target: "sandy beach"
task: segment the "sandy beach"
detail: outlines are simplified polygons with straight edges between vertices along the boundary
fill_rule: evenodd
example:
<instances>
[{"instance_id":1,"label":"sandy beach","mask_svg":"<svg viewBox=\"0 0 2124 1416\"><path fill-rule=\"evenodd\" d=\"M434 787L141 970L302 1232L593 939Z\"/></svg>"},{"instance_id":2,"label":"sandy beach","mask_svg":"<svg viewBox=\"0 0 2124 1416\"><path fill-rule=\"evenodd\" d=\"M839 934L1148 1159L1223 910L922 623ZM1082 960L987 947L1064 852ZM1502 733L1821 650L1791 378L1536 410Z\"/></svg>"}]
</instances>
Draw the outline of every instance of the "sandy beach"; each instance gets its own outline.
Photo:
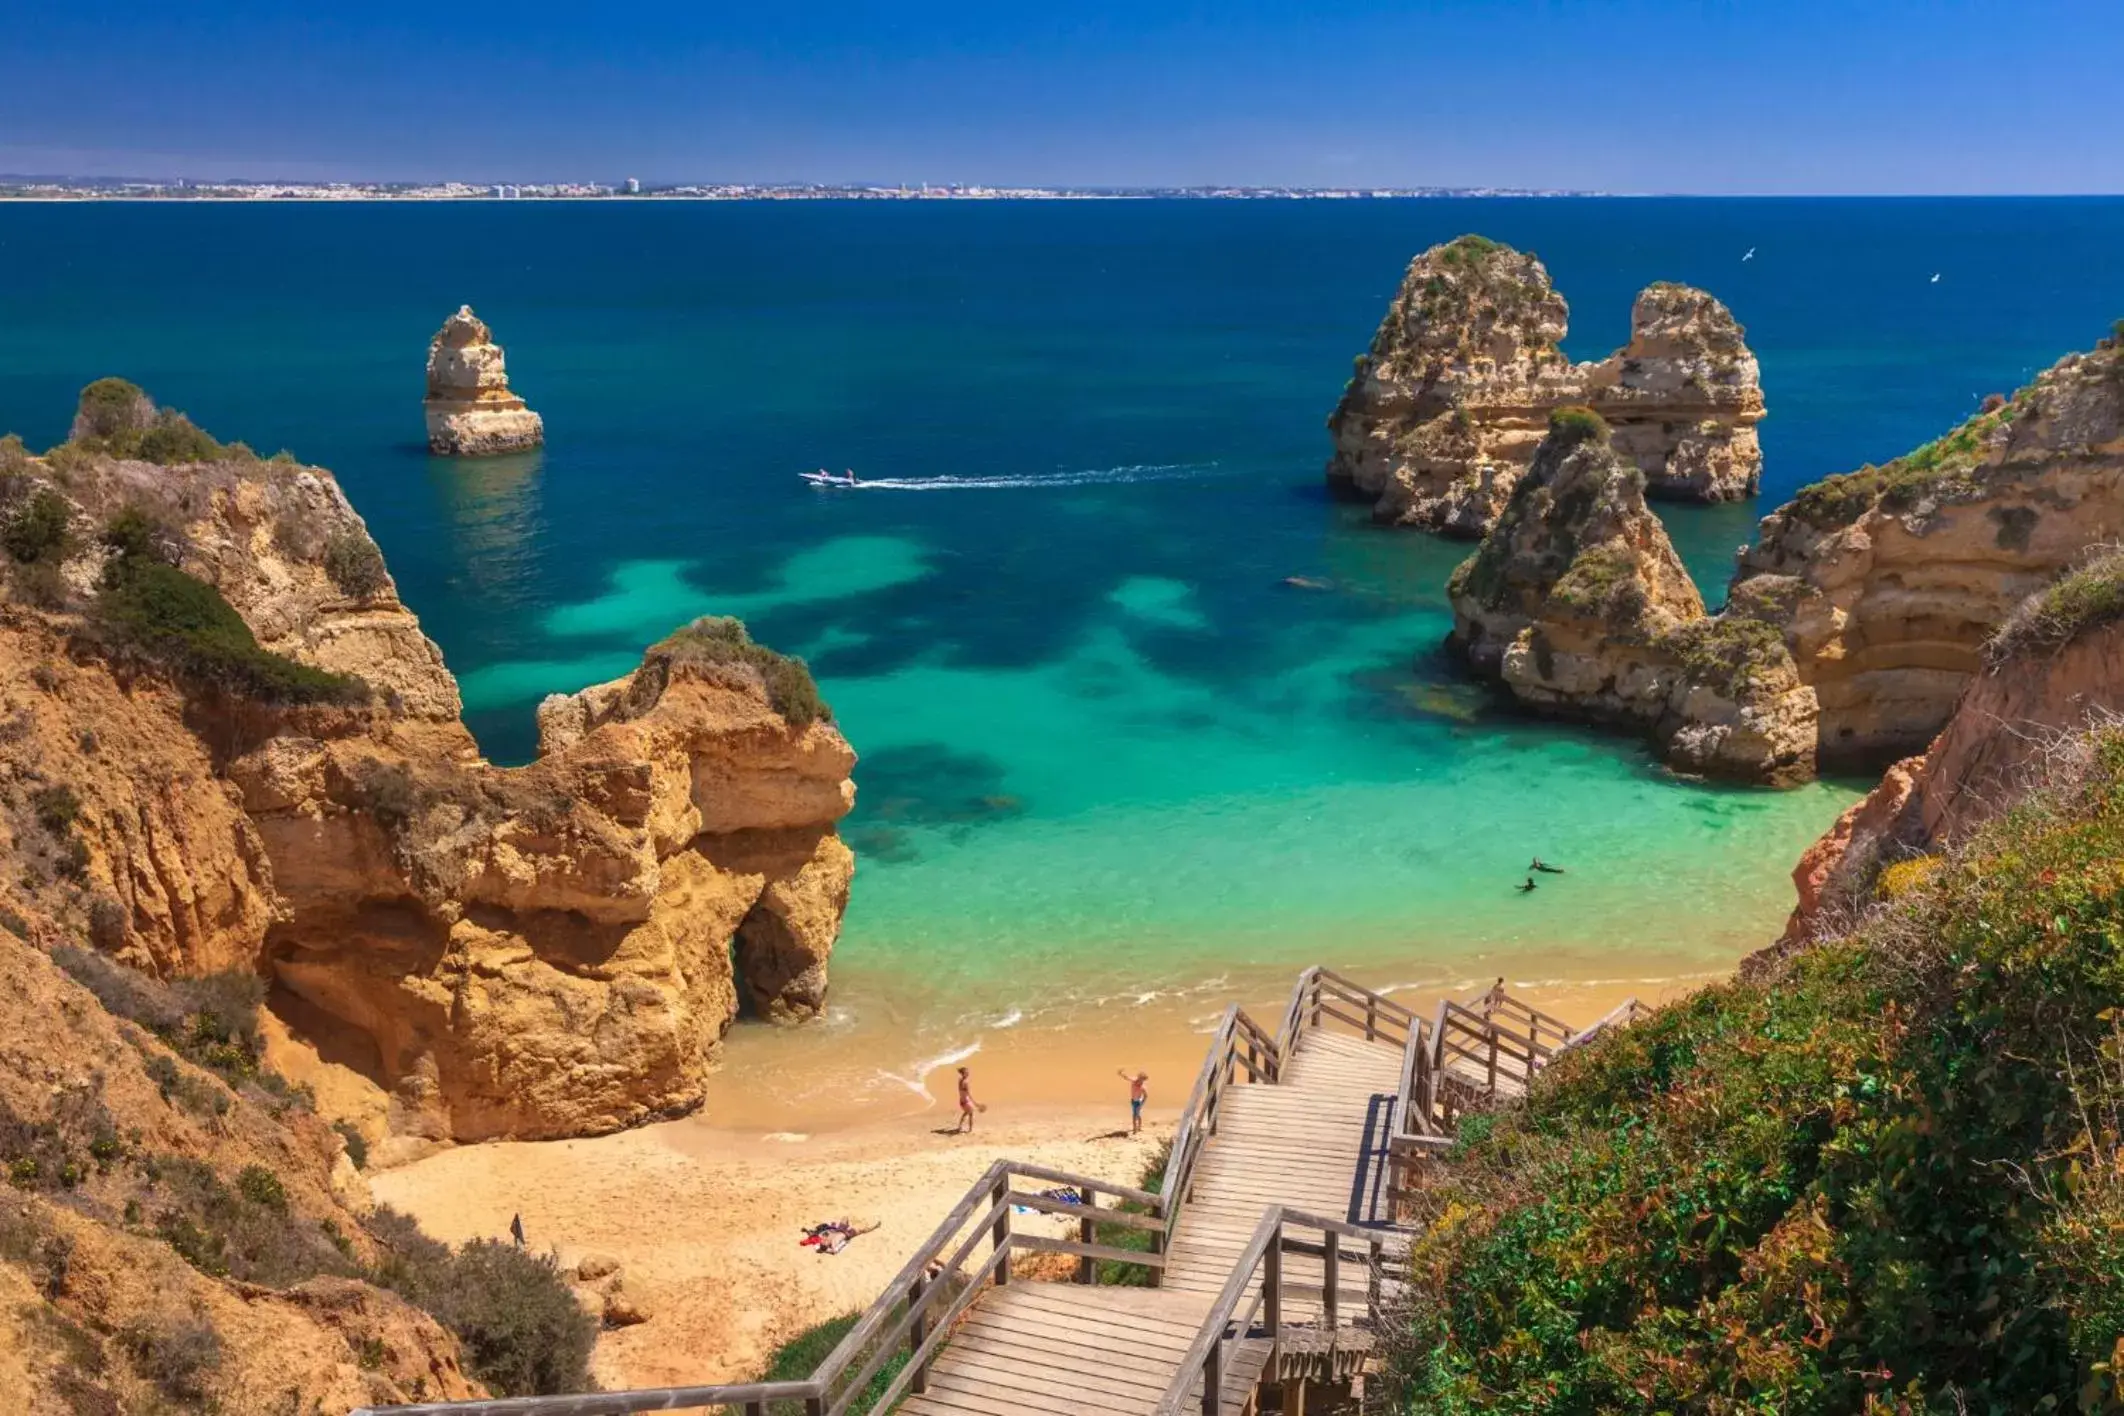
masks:
<instances>
[{"instance_id":1,"label":"sandy beach","mask_svg":"<svg viewBox=\"0 0 2124 1416\"><path fill-rule=\"evenodd\" d=\"M1172 1127L1200 1066L1205 1040L1187 1016L1157 1012L1061 1030L1014 1030L993 1040L975 1065L976 1093L992 1105L973 1137L939 1134L953 1123L949 1065L934 1068L923 1087L818 1113L776 1105L773 1097L831 1059L832 1039L801 1029L740 1028L731 1035L726 1065L700 1115L594 1139L462 1146L370 1177L376 1199L415 1214L430 1232L451 1242L506 1235L512 1215L521 1214L532 1247L557 1250L564 1265L592 1252L616 1258L651 1310L649 1321L603 1334L594 1360L597 1377L607 1386L665 1385L755 1378L778 1345L814 1324L865 1307L976 1178L997 1158L1009 1157L1132 1184ZM1634 989L1612 984L1530 989L1527 999L1576 1023L1591 1021L1633 991L1652 1002L1684 988ZM838 1255L822 1256L799 1244L804 1226L837 1217L879 1226ZM1127 1136L1122 1064L1152 1071L1152 1101L1141 1138ZM1266 998L1248 1009L1273 1028L1282 1005ZM1026 1215L1019 1222L1063 1228L1070 1222Z\"/></svg>"},{"instance_id":2,"label":"sandy beach","mask_svg":"<svg viewBox=\"0 0 2124 1416\"><path fill-rule=\"evenodd\" d=\"M460 1147L370 1178L376 1199L415 1214L430 1232L451 1242L506 1235L512 1215L520 1213L531 1246L557 1250L564 1265L595 1252L621 1261L629 1290L639 1289L650 1305L648 1322L603 1333L594 1358L595 1375L607 1387L744 1380L758 1374L777 1345L811 1325L866 1306L975 1179L998 1158L1006 1156L1131 1184L1171 1129L1173 1107L1155 1115L1138 1139L1120 1131L1125 1109L1049 1108L1017 1113L999 1102L972 1137L935 1134L954 1118L943 1113L810 1137L718 1129L699 1119L680 1120L593 1139ZM799 1246L803 1226L842 1216L878 1228L832 1256ZM1027 1215L1024 1223L1069 1224Z\"/></svg>"}]
</instances>

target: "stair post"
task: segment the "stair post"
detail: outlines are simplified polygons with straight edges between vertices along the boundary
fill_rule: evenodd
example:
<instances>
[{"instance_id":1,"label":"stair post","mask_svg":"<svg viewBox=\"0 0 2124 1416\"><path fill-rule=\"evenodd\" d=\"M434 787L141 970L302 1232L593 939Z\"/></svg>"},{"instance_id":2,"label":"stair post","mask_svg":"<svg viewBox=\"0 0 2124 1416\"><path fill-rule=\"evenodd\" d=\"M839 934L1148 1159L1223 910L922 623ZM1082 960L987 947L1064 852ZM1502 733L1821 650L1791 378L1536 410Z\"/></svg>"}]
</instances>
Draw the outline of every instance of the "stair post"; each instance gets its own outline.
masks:
<instances>
[{"instance_id":1,"label":"stair post","mask_svg":"<svg viewBox=\"0 0 2124 1416\"><path fill-rule=\"evenodd\" d=\"M997 1286L1007 1285L1010 1280L1010 1260L1007 1252L1011 1238L1010 1208L1007 1202L1011 1177L1007 1173L996 1182L992 1192L994 1203L1001 1209L992 1229L992 1244L994 1249L1004 1253L995 1271L994 1280Z\"/></svg>"}]
</instances>

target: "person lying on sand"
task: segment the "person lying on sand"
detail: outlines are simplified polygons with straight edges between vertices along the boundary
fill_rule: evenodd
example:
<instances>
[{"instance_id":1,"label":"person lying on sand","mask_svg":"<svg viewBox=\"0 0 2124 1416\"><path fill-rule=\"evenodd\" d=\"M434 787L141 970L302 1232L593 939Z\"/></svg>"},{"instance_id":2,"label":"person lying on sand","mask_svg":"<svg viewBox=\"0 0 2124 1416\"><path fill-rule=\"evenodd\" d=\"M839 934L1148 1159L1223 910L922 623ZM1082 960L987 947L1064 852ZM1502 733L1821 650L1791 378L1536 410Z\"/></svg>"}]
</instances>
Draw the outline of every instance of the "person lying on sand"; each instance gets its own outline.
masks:
<instances>
[{"instance_id":1,"label":"person lying on sand","mask_svg":"<svg viewBox=\"0 0 2124 1416\"><path fill-rule=\"evenodd\" d=\"M1126 1069L1120 1069L1117 1074L1130 1085L1131 1135L1139 1134L1142 1127L1142 1113L1147 1097L1148 1072L1139 1071L1132 1076Z\"/></svg>"},{"instance_id":2,"label":"person lying on sand","mask_svg":"<svg viewBox=\"0 0 2124 1416\"><path fill-rule=\"evenodd\" d=\"M1547 864L1537 856L1530 863L1530 870L1537 872L1557 874L1565 873L1563 868Z\"/></svg>"},{"instance_id":3,"label":"person lying on sand","mask_svg":"<svg viewBox=\"0 0 2124 1416\"><path fill-rule=\"evenodd\" d=\"M842 1251L853 1238L873 1232L881 1226L878 1221L860 1227L852 1220L840 1219L807 1228L799 1245L815 1247L820 1254L836 1254Z\"/></svg>"},{"instance_id":4,"label":"person lying on sand","mask_svg":"<svg viewBox=\"0 0 2124 1416\"><path fill-rule=\"evenodd\" d=\"M955 1129L971 1134L974 1128L974 1118L976 1111L985 1113L987 1107L974 1099L970 1085L970 1068L961 1065L957 1070L958 1084L958 1102L960 1114L959 1126Z\"/></svg>"}]
</instances>

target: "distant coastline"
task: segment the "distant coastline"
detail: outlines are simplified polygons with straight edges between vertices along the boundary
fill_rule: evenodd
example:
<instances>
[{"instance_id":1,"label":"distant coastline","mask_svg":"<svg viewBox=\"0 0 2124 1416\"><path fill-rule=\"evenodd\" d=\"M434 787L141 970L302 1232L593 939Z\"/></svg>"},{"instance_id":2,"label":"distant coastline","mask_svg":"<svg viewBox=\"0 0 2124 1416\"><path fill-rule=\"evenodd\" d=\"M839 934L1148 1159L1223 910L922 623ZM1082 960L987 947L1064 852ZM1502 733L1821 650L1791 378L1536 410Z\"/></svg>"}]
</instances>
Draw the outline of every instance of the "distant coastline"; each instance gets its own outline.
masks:
<instances>
[{"instance_id":1,"label":"distant coastline","mask_svg":"<svg viewBox=\"0 0 2124 1416\"><path fill-rule=\"evenodd\" d=\"M1502 197L1555 198L1627 195L1596 191L1492 187L1334 188L1254 186L1119 187L861 184L685 184L646 186L631 178L614 185L587 183L326 183L160 180L0 175L0 201L482 201L505 200L569 201L1066 200L1357 200Z\"/></svg>"}]
</instances>

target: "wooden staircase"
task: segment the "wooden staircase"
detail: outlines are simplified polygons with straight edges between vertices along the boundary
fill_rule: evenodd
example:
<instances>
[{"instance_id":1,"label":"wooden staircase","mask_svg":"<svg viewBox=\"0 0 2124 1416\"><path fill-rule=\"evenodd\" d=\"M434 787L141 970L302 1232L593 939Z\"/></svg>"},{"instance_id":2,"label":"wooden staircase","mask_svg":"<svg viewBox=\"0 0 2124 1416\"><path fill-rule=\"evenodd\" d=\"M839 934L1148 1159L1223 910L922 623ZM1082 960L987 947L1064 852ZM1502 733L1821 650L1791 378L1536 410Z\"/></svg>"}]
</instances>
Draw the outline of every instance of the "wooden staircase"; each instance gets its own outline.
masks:
<instances>
[{"instance_id":1,"label":"wooden staircase","mask_svg":"<svg viewBox=\"0 0 2124 1416\"><path fill-rule=\"evenodd\" d=\"M1378 1326L1390 1309L1408 1231L1395 1225L1397 1208L1466 1109L1518 1096L1553 1056L1641 1013L1634 999L1581 1033L1495 987L1467 1002L1443 1001L1429 1019L1324 968L1302 973L1273 1035L1235 1004L1221 1020L1178 1127L1158 1194L1037 1166L999 1161L964 1197L817 1370L805 1381L669 1388L367 1409L363 1416L614 1416L645 1411L805 1412L805 1416L1018 1416L1018 1412L1066 1416L1248 1416L1272 1382L1296 1393L1309 1383L1345 1383L1370 1365ZM1011 1269L1014 1253L1075 1255L1075 1283L1037 1282ZM1011 1215L1021 1207L1078 1219L1076 1239L1014 1233ZM1101 1260L1148 1270L1153 1287L1097 1284ZM1101 1242L1115 1225L1150 1235L1148 1252ZM864 1391L898 1352L908 1360L877 1400ZM1072 1205L1036 1193L1053 1186L1073 1186L1086 1202Z\"/></svg>"}]
</instances>

